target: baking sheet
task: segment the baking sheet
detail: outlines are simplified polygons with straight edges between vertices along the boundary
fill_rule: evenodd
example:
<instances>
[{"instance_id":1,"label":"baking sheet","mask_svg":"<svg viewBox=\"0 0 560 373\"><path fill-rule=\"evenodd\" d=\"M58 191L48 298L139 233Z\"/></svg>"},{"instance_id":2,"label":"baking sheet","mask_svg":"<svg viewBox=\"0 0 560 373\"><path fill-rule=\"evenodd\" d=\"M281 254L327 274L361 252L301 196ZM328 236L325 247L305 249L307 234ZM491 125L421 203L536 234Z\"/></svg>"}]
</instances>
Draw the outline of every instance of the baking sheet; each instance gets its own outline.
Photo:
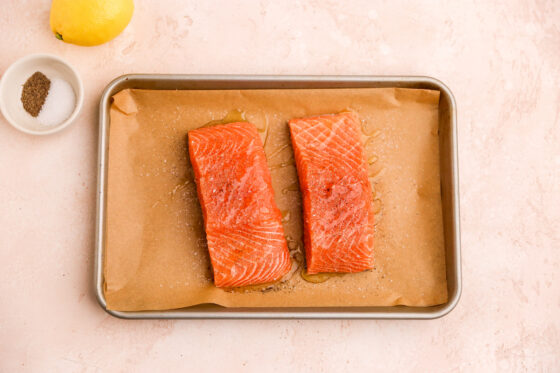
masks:
<instances>
[{"instance_id":1,"label":"baking sheet","mask_svg":"<svg viewBox=\"0 0 560 373\"><path fill-rule=\"evenodd\" d=\"M110 110L110 127L104 279L107 308L115 310L146 310L169 309L204 303L213 303L233 307L340 306L386 306L395 305L426 306L445 303L447 299L439 180L438 135L438 111L439 91L391 88L375 89L162 91L125 90L117 94ZM186 149L186 132L213 120L219 120L235 109L244 112L247 119L261 128L279 206L284 212L286 233L290 239L295 268L290 279L277 285L230 291L215 288L212 284L200 213ZM355 110L362 118L367 152L372 164L370 168L378 212L376 226L376 269L368 272L332 277L321 283L306 282L301 275L301 224L300 201L295 170L292 163L286 122L289 118L348 110Z\"/></svg>"}]
</instances>

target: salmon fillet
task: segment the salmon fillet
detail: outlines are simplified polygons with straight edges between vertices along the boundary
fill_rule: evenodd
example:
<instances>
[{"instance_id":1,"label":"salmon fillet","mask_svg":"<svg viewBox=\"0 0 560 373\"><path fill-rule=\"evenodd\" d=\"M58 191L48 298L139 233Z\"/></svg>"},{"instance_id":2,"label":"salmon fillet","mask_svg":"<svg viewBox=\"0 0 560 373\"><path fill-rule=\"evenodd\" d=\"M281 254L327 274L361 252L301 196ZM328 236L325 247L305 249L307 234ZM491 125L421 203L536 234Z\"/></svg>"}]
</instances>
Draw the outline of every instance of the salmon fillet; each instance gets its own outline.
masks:
<instances>
[{"instance_id":1,"label":"salmon fillet","mask_svg":"<svg viewBox=\"0 0 560 373\"><path fill-rule=\"evenodd\" d=\"M309 274L328 272L358 272L373 268L374 215L372 190L368 177L367 162L360 138L360 123L355 113L345 112L337 115L323 115L315 117L290 120L289 125L303 203L304 236L307 270Z\"/></svg>"},{"instance_id":2,"label":"salmon fillet","mask_svg":"<svg viewBox=\"0 0 560 373\"><path fill-rule=\"evenodd\" d=\"M194 130L188 133L189 153L194 172L200 202L202 209L208 245L214 276L214 282L217 287L234 287L271 282L279 279L291 269L291 262L281 221L281 214L275 202L270 173L267 164L262 142L255 126L246 122L239 122Z\"/></svg>"}]
</instances>

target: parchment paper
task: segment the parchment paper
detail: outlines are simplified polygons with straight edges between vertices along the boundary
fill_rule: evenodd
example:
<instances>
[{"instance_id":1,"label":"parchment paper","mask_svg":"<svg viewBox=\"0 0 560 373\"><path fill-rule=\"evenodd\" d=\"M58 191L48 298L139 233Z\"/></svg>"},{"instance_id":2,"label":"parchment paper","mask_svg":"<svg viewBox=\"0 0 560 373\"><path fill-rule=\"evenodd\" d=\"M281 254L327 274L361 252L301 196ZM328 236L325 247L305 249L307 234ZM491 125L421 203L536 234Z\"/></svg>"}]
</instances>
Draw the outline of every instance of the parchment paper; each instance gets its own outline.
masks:
<instances>
[{"instance_id":1,"label":"parchment paper","mask_svg":"<svg viewBox=\"0 0 560 373\"><path fill-rule=\"evenodd\" d=\"M110 114L107 214L107 230L104 261L105 293L108 308L114 310L155 310L180 308L196 304L211 303L232 307L323 306L388 306L395 305L428 306L447 302L439 171L438 118L439 91L387 88L376 89L180 91L124 90L115 95ZM239 110L260 129L271 171L276 201L284 216L284 226L293 260L292 273L278 284L228 290L214 288L199 204L187 150L187 131L224 117L233 110ZM340 112L344 110L354 110L361 117L365 148L369 160L376 215L375 269L357 274L312 277L310 283L302 277L303 258L301 204L287 122L290 118Z\"/></svg>"}]
</instances>

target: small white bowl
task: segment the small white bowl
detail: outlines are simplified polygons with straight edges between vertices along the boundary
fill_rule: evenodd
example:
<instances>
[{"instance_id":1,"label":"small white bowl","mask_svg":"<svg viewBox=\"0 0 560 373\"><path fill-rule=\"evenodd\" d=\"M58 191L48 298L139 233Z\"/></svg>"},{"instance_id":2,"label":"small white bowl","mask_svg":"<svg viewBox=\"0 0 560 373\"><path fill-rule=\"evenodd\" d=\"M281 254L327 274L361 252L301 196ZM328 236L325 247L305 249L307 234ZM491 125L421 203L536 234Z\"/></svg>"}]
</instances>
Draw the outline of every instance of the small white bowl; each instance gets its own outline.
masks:
<instances>
[{"instance_id":1,"label":"small white bowl","mask_svg":"<svg viewBox=\"0 0 560 373\"><path fill-rule=\"evenodd\" d=\"M29 134L38 135L46 135L58 132L70 125L77 117L81 109L83 102L84 91L82 82L77 72L72 66L62 59L56 56L47 54L34 54L22 58L13 63L4 73L0 81L0 110L6 119L12 126L21 131ZM75 107L70 116L64 121L59 124L52 126L45 126L38 122L37 118L32 117L23 107L21 100L21 96L22 88L27 79L37 71L43 72L49 79L59 78L66 80L72 87L76 96Z\"/></svg>"}]
</instances>

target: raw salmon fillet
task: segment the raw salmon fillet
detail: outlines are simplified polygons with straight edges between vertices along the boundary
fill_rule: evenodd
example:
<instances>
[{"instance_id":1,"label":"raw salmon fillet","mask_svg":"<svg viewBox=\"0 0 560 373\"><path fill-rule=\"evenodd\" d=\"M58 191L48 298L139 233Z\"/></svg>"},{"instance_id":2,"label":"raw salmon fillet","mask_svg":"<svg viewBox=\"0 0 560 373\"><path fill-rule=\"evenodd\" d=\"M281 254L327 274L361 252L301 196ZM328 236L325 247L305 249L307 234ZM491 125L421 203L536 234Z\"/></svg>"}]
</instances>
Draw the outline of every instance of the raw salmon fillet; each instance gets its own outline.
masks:
<instances>
[{"instance_id":1,"label":"raw salmon fillet","mask_svg":"<svg viewBox=\"0 0 560 373\"><path fill-rule=\"evenodd\" d=\"M368 177L367 162L360 137L360 123L355 113L346 112L336 115L323 115L315 117L290 120L289 125L303 202L304 240L306 255L307 271L311 274L327 272L358 272L373 268L374 215L372 190Z\"/></svg>"},{"instance_id":2,"label":"raw salmon fillet","mask_svg":"<svg viewBox=\"0 0 560 373\"><path fill-rule=\"evenodd\" d=\"M275 202L270 173L267 164L262 142L255 126L246 122L239 122L194 130L188 133L189 154L194 171L198 194L202 209L209 251L214 274L214 282L217 287L234 287L271 282L279 279L291 269L291 262L281 221L281 214Z\"/></svg>"}]
</instances>

